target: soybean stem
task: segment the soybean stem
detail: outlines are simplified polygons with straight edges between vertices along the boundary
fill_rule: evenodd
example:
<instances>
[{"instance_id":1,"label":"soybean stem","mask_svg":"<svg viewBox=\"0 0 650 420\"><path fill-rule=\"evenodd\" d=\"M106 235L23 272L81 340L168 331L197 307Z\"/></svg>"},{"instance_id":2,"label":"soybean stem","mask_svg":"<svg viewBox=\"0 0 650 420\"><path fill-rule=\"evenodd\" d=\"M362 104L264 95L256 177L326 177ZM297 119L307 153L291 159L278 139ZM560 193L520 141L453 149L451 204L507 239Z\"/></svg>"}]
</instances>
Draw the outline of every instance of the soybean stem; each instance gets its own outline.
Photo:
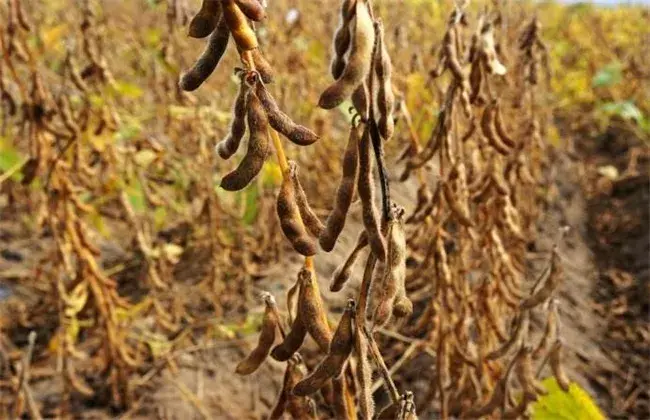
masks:
<instances>
[{"instance_id":1,"label":"soybean stem","mask_svg":"<svg viewBox=\"0 0 650 420\"><path fill-rule=\"evenodd\" d=\"M276 131L270 128L268 128L269 134L274 144L276 150L278 162L281 169L284 177L288 176L288 162L284 150L283 146L279 137Z\"/></svg>"}]
</instances>

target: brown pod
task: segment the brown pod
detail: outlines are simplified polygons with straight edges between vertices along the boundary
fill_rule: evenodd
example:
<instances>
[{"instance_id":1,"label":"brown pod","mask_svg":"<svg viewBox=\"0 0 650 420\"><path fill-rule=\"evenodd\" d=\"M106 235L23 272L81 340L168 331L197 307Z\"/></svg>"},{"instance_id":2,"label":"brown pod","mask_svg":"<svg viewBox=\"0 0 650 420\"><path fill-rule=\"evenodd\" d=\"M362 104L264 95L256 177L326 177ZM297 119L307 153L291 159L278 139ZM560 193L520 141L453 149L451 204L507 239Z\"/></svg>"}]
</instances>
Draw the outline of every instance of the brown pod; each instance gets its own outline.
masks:
<instances>
[{"instance_id":1,"label":"brown pod","mask_svg":"<svg viewBox=\"0 0 650 420\"><path fill-rule=\"evenodd\" d=\"M563 344L561 339L557 339L551 350L550 354L550 358L549 362L556 380L563 391L567 392L569 391L570 381L562 366L562 350Z\"/></svg>"},{"instance_id":2,"label":"brown pod","mask_svg":"<svg viewBox=\"0 0 650 420\"><path fill-rule=\"evenodd\" d=\"M521 304L521 309L531 309L541 304L550 298L560 283L562 275L559 258L559 253L554 249L552 254L550 270L548 277L539 290L535 292L529 297L524 300Z\"/></svg>"},{"instance_id":3,"label":"brown pod","mask_svg":"<svg viewBox=\"0 0 650 420\"><path fill-rule=\"evenodd\" d=\"M377 112L375 116L377 120L377 126L382 139L387 140L393 135L394 130L393 109L394 111L395 97L392 88L391 78L392 72L392 63L385 44L383 26L381 22L376 22L376 27L377 45L374 60L374 67L377 78L377 87L375 101L377 108Z\"/></svg>"},{"instance_id":4,"label":"brown pod","mask_svg":"<svg viewBox=\"0 0 650 420\"><path fill-rule=\"evenodd\" d=\"M268 120L259 100L252 90L248 95L248 104L247 117L249 133L248 149L246 154L236 169L224 176L221 182L221 187L228 191L238 191L246 187L260 172L269 153L270 146L268 136Z\"/></svg>"},{"instance_id":5,"label":"brown pod","mask_svg":"<svg viewBox=\"0 0 650 420\"><path fill-rule=\"evenodd\" d=\"M291 357L301 346L307 333L306 327L304 325L300 311L299 311L293 323L289 332L281 343L275 346L271 352L271 356L276 360L281 362L289 360Z\"/></svg>"},{"instance_id":6,"label":"brown pod","mask_svg":"<svg viewBox=\"0 0 650 420\"><path fill-rule=\"evenodd\" d=\"M370 139L369 128L366 127L359 143L359 172L357 189L362 205L362 218L372 252L379 261L385 261L386 255L386 248L385 241L380 228L378 211L375 202L375 188L373 174L373 168L370 151Z\"/></svg>"},{"instance_id":7,"label":"brown pod","mask_svg":"<svg viewBox=\"0 0 650 420\"><path fill-rule=\"evenodd\" d=\"M367 235L365 231L362 231L358 238L355 246L342 265L337 268L334 273L330 285L330 291L337 292L341 290L352 274L352 270L360 252L364 248L368 245Z\"/></svg>"},{"instance_id":8,"label":"brown pod","mask_svg":"<svg viewBox=\"0 0 650 420\"><path fill-rule=\"evenodd\" d=\"M282 134L295 144L302 146L308 146L319 140L319 137L313 132L307 128L294 122L283 112L279 108L275 100L270 94L263 83L258 83L256 89L257 94L261 101L263 106L267 113L271 127Z\"/></svg>"},{"instance_id":9,"label":"brown pod","mask_svg":"<svg viewBox=\"0 0 650 420\"><path fill-rule=\"evenodd\" d=\"M449 27L446 33L443 42L443 47L447 58L448 66L455 78L462 84L467 83L467 75L460 62L457 55L456 44L456 37L457 35L454 27Z\"/></svg>"},{"instance_id":10,"label":"brown pod","mask_svg":"<svg viewBox=\"0 0 650 420\"><path fill-rule=\"evenodd\" d=\"M349 300L345 311L341 319L330 344L328 354L312 373L312 374L297 384L293 390L294 395L305 396L314 393L324 386L325 382L331 378L338 377L342 374L345 363L351 352L354 342L353 320L355 315L356 305L354 300Z\"/></svg>"},{"instance_id":11,"label":"brown pod","mask_svg":"<svg viewBox=\"0 0 650 420\"><path fill-rule=\"evenodd\" d=\"M247 18L257 22L262 21L266 16L266 14L263 6L259 0L235 0L236 4Z\"/></svg>"},{"instance_id":12,"label":"brown pod","mask_svg":"<svg viewBox=\"0 0 650 420\"><path fill-rule=\"evenodd\" d=\"M357 419L354 393L350 388L346 379L346 375L342 375L339 377L332 379L333 402L332 400L331 410L335 419Z\"/></svg>"},{"instance_id":13,"label":"brown pod","mask_svg":"<svg viewBox=\"0 0 650 420\"><path fill-rule=\"evenodd\" d=\"M510 338L498 348L486 355L486 360L495 360L505 355L519 343L527 335L529 326L529 311L525 311L517 317L517 322L514 330L511 334Z\"/></svg>"},{"instance_id":14,"label":"brown pod","mask_svg":"<svg viewBox=\"0 0 650 420\"><path fill-rule=\"evenodd\" d=\"M320 236L324 229L324 226L318 217L313 211L310 206L305 192L300 183L298 175L298 169L297 164L293 161L289 161L290 175L296 195L296 200L302 220L309 233L316 237Z\"/></svg>"},{"instance_id":15,"label":"brown pod","mask_svg":"<svg viewBox=\"0 0 650 420\"><path fill-rule=\"evenodd\" d=\"M240 89L233 108L233 119L230 127L230 131L227 137L216 145L216 151L222 159L229 159L238 149L242 138L246 131L246 113L248 105L248 94L250 89L249 85L244 81L243 75L240 75Z\"/></svg>"},{"instance_id":16,"label":"brown pod","mask_svg":"<svg viewBox=\"0 0 650 420\"><path fill-rule=\"evenodd\" d=\"M365 1L357 1L356 6L355 28L352 40L352 48L349 55L347 64L340 77L323 92L319 100L319 107L326 109L332 109L339 105L354 92L357 87L365 78L370 70L375 37L372 19Z\"/></svg>"},{"instance_id":17,"label":"brown pod","mask_svg":"<svg viewBox=\"0 0 650 420\"><path fill-rule=\"evenodd\" d=\"M463 225L467 227L472 227L474 224L469 215L469 211L466 206L463 206L454 196L454 194L448 182L444 182L442 185L442 191L445 198L452 212L456 217L457 220Z\"/></svg>"},{"instance_id":18,"label":"brown pod","mask_svg":"<svg viewBox=\"0 0 650 420\"><path fill-rule=\"evenodd\" d=\"M502 141L507 147L512 148L516 148L517 144L508 134L501 116L501 108L497 103L494 115L494 121L496 132Z\"/></svg>"},{"instance_id":19,"label":"brown pod","mask_svg":"<svg viewBox=\"0 0 650 420\"><path fill-rule=\"evenodd\" d=\"M359 115L363 120L367 120L369 116L369 101L370 95L368 87L368 83L367 81L360 84L355 90L352 94L351 99L354 108Z\"/></svg>"},{"instance_id":20,"label":"brown pod","mask_svg":"<svg viewBox=\"0 0 650 420\"><path fill-rule=\"evenodd\" d=\"M222 0L223 17L231 33L239 51L246 51L254 49L258 47L257 37L249 24L246 17L240 8L235 2L235 0Z\"/></svg>"},{"instance_id":21,"label":"brown pod","mask_svg":"<svg viewBox=\"0 0 650 420\"><path fill-rule=\"evenodd\" d=\"M406 256L406 241L403 222L403 209L388 222L387 241L387 259L382 281L381 293L381 297L377 304L374 316L374 321L376 325L382 326L386 324L392 315L393 309L398 292L401 291L401 296L405 298Z\"/></svg>"},{"instance_id":22,"label":"brown pod","mask_svg":"<svg viewBox=\"0 0 650 420\"><path fill-rule=\"evenodd\" d=\"M203 0L200 9L190 22L188 35L193 38L204 38L210 35L217 26L222 14L221 5L221 0Z\"/></svg>"},{"instance_id":23,"label":"brown pod","mask_svg":"<svg viewBox=\"0 0 650 420\"><path fill-rule=\"evenodd\" d=\"M333 209L327 219L325 227L319 238L319 242L321 247L324 251L329 252L333 249L339 236L345 225L347 214L353 198L355 190L358 173L358 158L359 128L351 126L347 145L342 162L342 174L337 190Z\"/></svg>"},{"instance_id":24,"label":"brown pod","mask_svg":"<svg viewBox=\"0 0 650 420\"><path fill-rule=\"evenodd\" d=\"M393 306L393 315L397 318L406 318L410 317L413 312L413 304L411 300L407 297L405 291L398 290L398 294L395 299Z\"/></svg>"},{"instance_id":25,"label":"brown pod","mask_svg":"<svg viewBox=\"0 0 650 420\"><path fill-rule=\"evenodd\" d=\"M493 30L493 25L487 22L481 30L481 49L482 57L490 74L494 74L504 76L507 72L507 68L498 60L495 44Z\"/></svg>"},{"instance_id":26,"label":"brown pod","mask_svg":"<svg viewBox=\"0 0 650 420\"><path fill-rule=\"evenodd\" d=\"M270 352L276 336L276 331L280 321L277 316L276 304L273 296L269 294L265 294L264 299L266 307L258 343L255 349L243 360L238 364L235 371L241 375L248 375L256 371L261 364L268 356Z\"/></svg>"},{"instance_id":27,"label":"brown pod","mask_svg":"<svg viewBox=\"0 0 650 420\"><path fill-rule=\"evenodd\" d=\"M548 345L553 338L557 336L558 328L557 302L554 298L550 303L547 316L545 329L541 339L540 340L533 353L533 357L538 358L547 350Z\"/></svg>"},{"instance_id":28,"label":"brown pod","mask_svg":"<svg viewBox=\"0 0 650 420\"><path fill-rule=\"evenodd\" d=\"M256 69L259 73L262 80L265 84L272 83L273 81L273 70L270 64L259 49L260 48L258 48L251 50L252 59ZM253 1L258 1L256 0L250 0Z\"/></svg>"},{"instance_id":29,"label":"brown pod","mask_svg":"<svg viewBox=\"0 0 650 420\"><path fill-rule=\"evenodd\" d=\"M341 367L345 360L341 355L328 356L325 357L325 358L308 377L304 379L295 386L293 390L293 394L299 396L306 396L316 392L325 385L326 382L332 378Z\"/></svg>"},{"instance_id":30,"label":"brown pod","mask_svg":"<svg viewBox=\"0 0 650 420\"><path fill-rule=\"evenodd\" d=\"M520 360L515 369L518 379L524 390L524 393L532 396L541 395L545 395L548 393L545 387L538 381L533 372L533 363L531 355L533 349L529 346L524 346L521 351L523 354L520 358Z\"/></svg>"},{"instance_id":31,"label":"brown pod","mask_svg":"<svg viewBox=\"0 0 650 420\"><path fill-rule=\"evenodd\" d=\"M296 191L292 179L292 169L290 166L289 173L284 175L282 185L278 195L276 208L282 230L285 236L292 245L295 250L302 255L307 256L315 255L317 251L317 247L314 240L310 237L305 228L297 201Z\"/></svg>"},{"instance_id":32,"label":"brown pod","mask_svg":"<svg viewBox=\"0 0 650 420\"><path fill-rule=\"evenodd\" d=\"M300 271L298 276L300 283L300 292L298 304L298 311L303 320L306 330L320 347L321 351L326 352L328 351L332 335L330 331L325 310L323 304L315 275L310 269L304 268Z\"/></svg>"},{"instance_id":33,"label":"brown pod","mask_svg":"<svg viewBox=\"0 0 650 420\"><path fill-rule=\"evenodd\" d=\"M359 383L360 390L359 395L359 406L363 419L373 419L375 408L372 392L372 369L370 365L368 351L368 344L367 339L363 332L358 329L355 332L355 354L357 358L356 367L356 377Z\"/></svg>"},{"instance_id":34,"label":"brown pod","mask_svg":"<svg viewBox=\"0 0 650 420\"><path fill-rule=\"evenodd\" d=\"M284 372L282 387L278 396L278 398L271 411L269 415L268 420L280 420L283 416L286 410L288 403L288 397L291 390L288 386L292 373L292 369L294 368L291 363L288 363L285 369L285 374Z\"/></svg>"},{"instance_id":35,"label":"brown pod","mask_svg":"<svg viewBox=\"0 0 650 420\"><path fill-rule=\"evenodd\" d=\"M351 23L354 16L355 10L354 6L355 0L343 0L340 9L340 19L338 28L336 29L333 41L333 54L332 61L330 65L330 70L332 75L335 80L339 78L343 72L346 64L345 55L349 49L352 37L350 30Z\"/></svg>"},{"instance_id":36,"label":"brown pod","mask_svg":"<svg viewBox=\"0 0 650 420\"><path fill-rule=\"evenodd\" d=\"M329 354L338 354L349 355L352 350L354 343L354 328L353 323L356 313L356 303L354 299L348 299L343 315L342 315L329 346Z\"/></svg>"},{"instance_id":37,"label":"brown pod","mask_svg":"<svg viewBox=\"0 0 650 420\"><path fill-rule=\"evenodd\" d=\"M213 73L220 61L225 51L228 44L230 33L223 17L217 25L216 29L212 33L208 39L206 47L201 55L191 69L182 74L179 83L180 88L185 91L194 91Z\"/></svg>"},{"instance_id":38,"label":"brown pod","mask_svg":"<svg viewBox=\"0 0 650 420\"><path fill-rule=\"evenodd\" d=\"M495 106L494 102L487 105L484 110L481 119L481 128L490 145L499 153L505 156L509 154L511 150L498 136L495 131L494 122L494 110Z\"/></svg>"},{"instance_id":39,"label":"brown pod","mask_svg":"<svg viewBox=\"0 0 650 420\"><path fill-rule=\"evenodd\" d=\"M302 397L298 397L292 394L292 390L298 382L304 378L304 368L299 358L297 360L291 359L288 363L286 368L281 391L278 400L268 418L270 420L278 420L282 418L285 411L295 419L316 419L316 407L311 399Z\"/></svg>"}]
</instances>

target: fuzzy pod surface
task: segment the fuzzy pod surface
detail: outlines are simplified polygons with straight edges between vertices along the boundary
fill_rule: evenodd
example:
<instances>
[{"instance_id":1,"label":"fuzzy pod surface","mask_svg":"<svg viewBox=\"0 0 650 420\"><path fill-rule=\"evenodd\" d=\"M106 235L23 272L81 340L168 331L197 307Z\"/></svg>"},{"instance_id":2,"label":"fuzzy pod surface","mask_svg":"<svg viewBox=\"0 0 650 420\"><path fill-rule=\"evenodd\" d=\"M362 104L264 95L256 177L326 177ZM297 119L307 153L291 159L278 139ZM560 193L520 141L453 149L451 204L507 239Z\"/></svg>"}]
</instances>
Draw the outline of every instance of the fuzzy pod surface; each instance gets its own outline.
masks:
<instances>
[{"instance_id":1,"label":"fuzzy pod surface","mask_svg":"<svg viewBox=\"0 0 650 420\"><path fill-rule=\"evenodd\" d=\"M255 94L250 92L248 102L247 119L249 131L249 139L247 152L237 168L225 176L221 182L221 187L228 191L238 191L246 187L260 172L269 153L270 148L268 136L268 120L259 100Z\"/></svg>"}]
</instances>

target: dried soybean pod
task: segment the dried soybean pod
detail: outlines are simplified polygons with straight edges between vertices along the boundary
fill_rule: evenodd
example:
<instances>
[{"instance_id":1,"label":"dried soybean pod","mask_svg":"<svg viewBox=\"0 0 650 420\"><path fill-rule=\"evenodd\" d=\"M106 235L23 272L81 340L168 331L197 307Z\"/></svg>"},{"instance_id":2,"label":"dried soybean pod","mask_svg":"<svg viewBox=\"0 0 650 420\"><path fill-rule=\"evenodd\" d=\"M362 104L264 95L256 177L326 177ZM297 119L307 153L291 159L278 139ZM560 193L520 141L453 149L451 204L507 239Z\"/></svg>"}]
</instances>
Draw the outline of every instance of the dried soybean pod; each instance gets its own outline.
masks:
<instances>
[{"instance_id":1,"label":"dried soybean pod","mask_svg":"<svg viewBox=\"0 0 650 420\"><path fill-rule=\"evenodd\" d=\"M262 21L266 16L265 10L261 3L257 0L235 0L236 4L247 18L257 22Z\"/></svg>"},{"instance_id":2,"label":"dried soybean pod","mask_svg":"<svg viewBox=\"0 0 650 420\"><path fill-rule=\"evenodd\" d=\"M364 333L357 328L355 332L355 354L357 358L356 369L356 377L359 383L360 390L359 395L359 406L363 419L373 419L375 408L372 392L372 369L370 365L368 353L368 343Z\"/></svg>"},{"instance_id":3,"label":"dried soybean pod","mask_svg":"<svg viewBox=\"0 0 650 420\"><path fill-rule=\"evenodd\" d=\"M349 55L347 64L340 77L323 92L319 100L319 107L326 109L331 109L336 107L352 94L352 93L365 78L369 72L372 62L372 54L374 45L375 37L373 22L368 9L368 6L365 1L357 1L356 8L355 28L352 40L352 48Z\"/></svg>"},{"instance_id":4,"label":"dried soybean pod","mask_svg":"<svg viewBox=\"0 0 650 420\"><path fill-rule=\"evenodd\" d=\"M286 383L283 387L286 393L286 398L287 402L286 407L286 411L295 419L304 419L308 420L313 419L317 419L316 410L313 400L303 397L299 397L292 394L292 390L298 382L304 378L305 372L300 358L298 357L289 361L288 366L289 372Z\"/></svg>"},{"instance_id":5,"label":"dried soybean pod","mask_svg":"<svg viewBox=\"0 0 650 420\"><path fill-rule=\"evenodd\" d=\"M297 252L305 256L311 256L316 254L317 250L315 242L308 234L303 223L298 204L290 167L288 173L284 174L283 180L280 191L278 195L276 208L282 230L285 236L289 241Z\"/></svg>"},{"instance_id":6,"label":"dried soybean pod","mask_svg":"<svg viewBox=\"0 0 650 420\"><path fill-rule=\"evenodd\" d=\"M352 270L360 252L364 248L368 245L367 235L365 231L362 231L358 237L356 245L343 263L334 272L330 286L330 291L337 292L341 290L352 274Z\"/></svg>"},{"instance_id":7,"label":"dried soybean pod","mask_svg":"<svg viewBox=\"0 0 650 420\"><path fill-rule=\"evenodd\" d=\"M363 120L367 119L369 115L369 99L370 95L368 87L368 82L363 82L358 86L352 94L351 99L354 108L359 115Z\"/></svg>"},{"instance_id":8,"label":"dried soybean pod","mask_svg":"<svg viewBox=\"0 0 650 420\"><path fill-rule=\"evenodd\" d=\"M278 328L280 320L277 316L277 310L275 310L276 302L272 295L264 293L264 301L266 306L259 338L256 348L243 360L238 364L235 371L241 375L248 375L256 371L261 364L268 356L270 352L276 336L276 329Z\"/></svg>"},{"instance_id":9,"label":"dried soybean pod","mask_svg":"<svg viewBox=\"0 0 650 420\"><path fill-rule=\"evenodd\" d=\"M273 69L260 50L257 48L252 50L251 51L252 58L256 69L259 73L262 80L265 84L273 83ZM251 1L257 1L253 0Z\"/></svg>"},{"instance_id":10,"label":"dried soybean pod","mask_svg":"<svg viewBox=\"0 0 650 420\"><path fill-rule=\"evenodd\" d=\"M284 372L282 387L277 400L271 411L269 415L268 420L280 420L286 410L288 403L288 397L291 391L288 387L290 379L291 371L293 367L291 363L288 363L285 369L285 374Z\"/></svg>"},{"instance_id":11,"label":"dried soybean pod","mask_svg":"<svg viewBox=\"0 0 650 420\"><path fill-rule=\"evenodd\" d=\"M238 149L242 138L246 131L246 114L248 103L248 94L250 90L250 86L244 81L243 73L240 77L240 87L238 95L235 101L233 112L233 118L228 136L216 145L216 151L222 159L229 159Z\"/></svg>"},{"instance_id":12,"label":"dried soybean pod","mask_svg":"<svg viewBox=\"0 0 650 420\"><path fill-rule=\"evenodd\" d=\"M315 369L311 374L296 385L293 389L294 395L301 396L306 396L314 393L324 386L327 381L333 377L339 369L342 369L342 365L345 361L340 355L332 356L328 355Z\"/></svg>"},{"instance_id":13,"label":"dried soybean pod","mask_svg":"<svg viewBox=\"0 0 650 420\"><path fill-rule=\"evenodd\" d=\"M333 418L340 419L357 419L355 402L354 399L354 394L351 390L346 379L346 375L340 375L342 376L333 378L331 382L332 383L333 399L331 407Z\"/></svg>"},{"instance_id":14,"label":"dried soybean pod","mask_svg":"<svg viewBox=\"0 0 650 420\"><path fill-rule=\"evenodd\" d=\"M561 339L557 339L550 352L550 358L549 362L554 375L559 385L565 392L569 392L570 381L563 368L562 363L562 350L563 344Z\"/></svg>"},{"instance_id":15,"label":"dried soybean pod","mask_svg":"<svg viewBox=\"0 0 650 420\"><path fill-rule=\"evenodd\" d=\"M356 303L354 299L348 299L343 315L342 315L329 346L329 354L338 354L349 355L352 350L354 343L354 328L353 324L356 313ZM342 371L337 376L339 376Z\"/></svg>"},{"instance_id":16,"label":"dried soybean pod","mask_svg":"<svg viewBox=\"0 0 650 420\"><path fill-rule=\"evenodd\" d=\"M511 334L510 338L498 348L486 355L486 360L495 360L505 355L521 341L525 337L528 332L529 320L529 311L525 311L517 317L517 323L514 330Z\"/></svg>"},{"instance_id":17,"label":"dried soybean pod","mask_svg":"<svg viewBox=\"0 0 650 420\"><path fill-rule=\"evenodd\" d=\"M221 5L221 0L203 0L200 9L190 22L188 35L193 38L204 38L210 35L217 26L222 14Z\"/></svg>"},{"instance_id":18,"label":"dried soybean pod","mask_svg":"<svg viewBox=\"0 0 650 420\"><path fill-rule=\"evenodd\" d=\"M95 396L95 392L93 388L87 383L85 379L79 376L71 363L66 363L65 370L65 375L68 383L73 390L86 398L90 398Z\"/></svg>"},{"instance_id":19,"label":"dried soybean pod","mask_svg":"<svg viewBox=\"0 0 650 420\"><path fill-rule=\"evenodd\" d=\"M312 270L303 267L298 276L299 280L301 284L298 305L299 314L302 318L307 331L318 345L323 352L328 351L332 335L329 328L326 315L320 294L317 281Z\"/></svg>"},{"instance_id":20,"label":"dried soybean pod","mask_svg":"<svg viewBox=\"0 0 650 420\"><path fill-rule=\"evenodd\" d=\"M522 385L525 393L532 396L539 395L546 395L548 390L537 380L533 372L533 367L531 354L533 349L529 346L524 346L523 351L520 361L516 368L516 371L519 381Z\"/></svg>"},{"instance_id":21,"label":"dried soybean pod","mask_svg":"<svg viewBox=\"0 0 650 420\"><path fill-rule=\"evenodd\" d=\"M335 80L339 78L344 70L346 64L345 55L349 49L352 36L351 37L350 27L354 17L355 9L355 0L343 0L340 9L340 19L338 28L336 29L333 41L333 55L330 67L331 74Z\"/></svg>"},{"instance_id":22,"label":"dried soybean pod","mask_svg":"<svg viewBox=\"0 0 650 420\"><path fill-rule=\"evenodd\" d=\"M399 290L405 291L406 263L406 242L403 221L403 208L388 222L387 243L387 258L382 283L381 297L377 305L374 315L374 321L376 325L382 326L386 324L391 317L396 298Z\"/></svg>"},{"instance_id":23,"label":"dried soybean pod","mask_svg":"<svg viewBox=\"0 0 650 420\"><path fill-rule=\"evenodd\" d=\"M395 299L393 306L393 315L397 318L401 318L410 317L413 312L413 304L411 300L406 296L405 288L403 289L398 289L398 293Z\"/></svg>"},{"instance_id":24,"label":"dried soybean pod","mask_svg":"<svg viewBox=\"0 0 650 420\"><path fill-rule=\"evenodd\" d=\"M495 105L494 102L487 105L484 110L481 119L481 128L490 145L499 153L505 156L510 153L510 149L502 141L497 135L495 131L494 124L494 109Z\"/></svg>"},{"instance_id":25,"label":"dried soybean pod","mask_svg":"<svg viewBox=\"0 0 650 420\"><path fill-rule=\"evenodd\" d=\"M355 190L358 173L359 139L359 127L351 126L347 145L342 162L342 174L336 194L334 206L327 219L325 227L319 238L319 242L321 247L324 251L329 252L333 249L339 236L345 225L347 214L352 201Z\"/></svg>"},{"instance_id":26,"label":"dried soybean pod","mask_svg":"<svg viewBox=\"0 0 650 420\"><path fill-rule=\"evenodd\" d=\"M220 61L226 49L230 36L229 31L224 19L222 18L217 25L216 29L212 33L208 39L206 47L201 55L191 69L182 74L179 83L180 88L185 91L194 91L213 73Z\"/></svg>"},{"instance_id":27,"label":"dried soybean pod","mask_svg":"<svg viewBox=\"0 0 650 420\"><path fill-rule=\"evenodd\" d=\"M328 354L323 360L309 376L297 384L293 390L294 395L305 396L313 393L319 390L325 383L329 379L339 377L342 373L346 362L352 350L354 343L354 333L353 322L356 312L356 305L354 300L349 300L344 313L340 320L330 344Z\"/></svg>"},{"instance_id":28,"label":"dried soybean pod","mask_svg":"<svg viewBox=\"0 0 650 420\"><path fill-rule=\"evenodd\" d=\"M459 201L454 197L454 194L448 182L444 182L442 185L442 191L445 198L452 212L460 223L467 227L472 227L474 224L469 216L469 212L467 208L461 205Z\"/></svg>"},{"instance_id":29,"label":"dried soybean pod","mask_svg":"<svg viewBox=\"0 0 650 420\"><path fill-rule=\"evenodd\" d=\"M407 391L402 397L400 404L400 411L397 420L419 420L417 415L413 392Z\"/></svg>"},{"instance_id":30,"label":"dried soybean pod","mask_svg":"<svg viewBox=\"0 0 650 420\"><path fill-rule=\"evenodd\" d=\"M506 145L510 148L514 148L518 145L516 143L508 134L501 116L501 107L497 103L494 115L494 121L496 132L505 145Z\"/></svg>"},{"instance_id":31,"label":"dried soybean pod","mask_svg":"<svg viewBox=\"0 0 650 420\"><path fill-rule=\"evenodd\" d=\"M295 144L302 146L307 146L316 142L319 138L316 134L307 128L294 122L283 112L279 108L275 100L270 94L263 83L257 83L256 92L261 101L263 106L267 113L271 127L282 134Z\"/></svg>"},{"instance_id":32,"label":"dried soybean pod","mask_svg":"<svg viewBox=\"0 0 650 420\"><path fill-rule=\"evenodd\" d=\"M298 312L289 332L284 339L283 342L275 346L270 354L276 361L284 361L289 360L294 353L299 349L302 344L307 333L307 331L302 319L300 312Z\"/></svg>"},{"instance_id":33,"label":"dried soybean pod","mask_svg":"<svg viewBox=\"0 0 650 420\"><path fill-rule=\"evenodd\" d=\"M239 51L246 51L254 49L258 47L257 37L247 21L246 17L234 0L222 0L223 17L237 46Z\"/></svg>"},{"instance_id":34,"label":"dried soybean pod","mask_svg":"<svg viewBox=\"0 0 650 420\"><path fill-rule=\"evenodd\" d=\"M359 144L359 159L358 194L362 204L362 218L372 252L379 261L385 261L386 257L386 247L378 219L378 212L375 202L375 188L373 176L373 167L370 152L370 138L369 129L366 125Z\"/></svg>"},{"instance_id":35,"label":"dried soybean pod","mask_svg":"<svg viewBox=\"0 0 650 420\"><path fill-rule=\"evenodd\" d=\"M311 208L307 199L306 194L299 181L297 164L293 161L289 161L290 170L289 171L291 179L296 195L296 200L303 223L309 232L316 237L320 236L324 229L324 226L317 216Z\"/></svg>"},{"instance_id":36,"label":"dried soybean pod","mask_svg":"<svg viewBox=\"0 0 650 420\"><path fill-rule=\"evenodd\" d=\"M523 309L528 309L533 308L550 298L560 282L562 275L560 266L559 255L556 248L554 248L551 260L550 272L546 280L539 290L523 301L520 306Z\"/></svg>"},{"instance_id":37,"label":"dried soybean pod","mask_svg":"<svg viewBox=\"0 0 650 420\"><path fill-rule=\"evenodd\" d=\"M557 336L558 328L557 300L553 299L550 303L547 317L545 329L543 335L533 353L533 357L537 358L541 356L546 350L550 341L552 340L552 338Z\"/></svg>"},{"instance_id":38,"label":"dried soybean pod","mask_svg":"<svg viewBox=\"0 0 650 420\"><path fill-rule=\"evenodd\" d=\"M221 182L221 187L228 191L237 191L246 187L260 172L269 153L268 122L266 115L257 96L251 91L248 95L248 104L247 117L249 133L248 149L246 154L236 169L224 176Z\"/></svg>"},{"instance_id":39,"label":"dried soybean pod","mask_svg":"<svg viewBox=\"0 0 650 420\"><path fill-rule=\"evenodd\" d=\"M377 87L375 101L377 108L376 116L378 129L381 136L384 140L388 140L393 134L394 130L393 109L394 111L395 97L392 88L391 78L392 72L392 63L385 44L384 37L384 30L381 22L376 22L376 27L377 45L374 60L374 67L377 78Z\"/></svg>"},{"instance_id":40,"label":"dried soybean pod","mask_svg":"<svg viewBox=\"0 0 650 420\"><path fill-rule=\"evenodd\" d=\"M449 68L456 79L463 84L467 83L466 79L467 77L465 72L460 63L457 55L456 46L457 42L456 40L457 34L453 27L449 27L443 40L443 45Z\"/></svg>"}]
</instances>

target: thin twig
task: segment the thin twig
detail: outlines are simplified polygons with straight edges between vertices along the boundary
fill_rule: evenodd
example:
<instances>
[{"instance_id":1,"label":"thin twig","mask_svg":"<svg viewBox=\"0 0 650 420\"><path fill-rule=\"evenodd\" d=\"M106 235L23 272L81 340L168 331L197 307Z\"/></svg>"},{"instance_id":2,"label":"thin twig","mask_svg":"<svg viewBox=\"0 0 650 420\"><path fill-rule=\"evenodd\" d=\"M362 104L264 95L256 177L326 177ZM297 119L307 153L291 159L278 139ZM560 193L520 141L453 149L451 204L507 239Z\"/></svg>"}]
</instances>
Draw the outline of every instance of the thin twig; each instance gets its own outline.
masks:
<instances>
[{"instance_id":1,"label":"thin twig","mask_svg":"<svg viewBox=\"0 0 650 420\"><path fill-rule=\"evenodd\" d=\"M365 334L369 344L370 353L383 378L386 385L388 389L392 402L396 402L399 401L400 395L392 379L387 367L379 350L377 344L369 330L365 326L363 329L364 334Z\"/></svg>"}]
</instances>

